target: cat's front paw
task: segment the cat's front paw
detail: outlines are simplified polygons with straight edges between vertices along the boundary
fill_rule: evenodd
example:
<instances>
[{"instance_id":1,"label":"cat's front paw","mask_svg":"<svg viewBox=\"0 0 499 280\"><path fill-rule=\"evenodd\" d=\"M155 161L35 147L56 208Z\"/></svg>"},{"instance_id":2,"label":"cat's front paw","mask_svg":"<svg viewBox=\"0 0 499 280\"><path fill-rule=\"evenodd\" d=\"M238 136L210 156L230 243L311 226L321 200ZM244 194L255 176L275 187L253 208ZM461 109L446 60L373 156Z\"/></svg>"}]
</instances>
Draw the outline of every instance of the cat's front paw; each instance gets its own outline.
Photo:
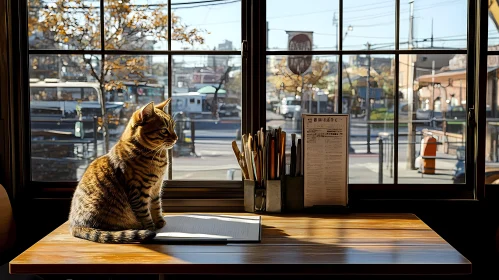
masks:
<instances>
[{"instance_id":1,"label":"cat's front paw","mask_svg":"<svg viewBox=\"0 0 499 280\"><path fill-rule=\"evenodd\" d=\"M142 229L154 231L156 230L155 222L154 224L152 221L146 224L143 223L142 225Z\"/></svg>"},{"instance_id":2,"label":"cat's front paw","mask_svg":"<svg viewBox=\"0 0 499 280\"><path fill-rule=\"evenodd\" d=\"M163 218L155 222L156 229L160 229L164 227L166 224L166 222Z\"/></svg>"}]
</instances>

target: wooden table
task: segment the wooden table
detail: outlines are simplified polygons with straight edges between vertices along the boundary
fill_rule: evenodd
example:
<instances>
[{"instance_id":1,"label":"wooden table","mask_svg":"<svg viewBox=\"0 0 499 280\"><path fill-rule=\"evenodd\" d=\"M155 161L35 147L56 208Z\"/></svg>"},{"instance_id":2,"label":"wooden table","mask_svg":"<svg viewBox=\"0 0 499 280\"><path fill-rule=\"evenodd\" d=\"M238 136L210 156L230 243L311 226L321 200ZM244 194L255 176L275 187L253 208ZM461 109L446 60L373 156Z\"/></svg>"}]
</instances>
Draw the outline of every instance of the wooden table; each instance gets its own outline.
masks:
<instances>
[{"instance_id":1,"label":"wooden table","mask_svg":"<svg viewBox=\"0 0 499 280\"><path fill-rule=\"evenodd\" d=\"M85 274L89 273L108 274L126 274L130 273L153 274L178 274L182 273L203 274L392 274L471 274L471 263L417 217L411 214L352 214L330 215L266 215L262 216L262 242L257 244L204 245L182 245L132 244L120 245L95 243L70 236L67 222L62 225L10 262L10 273L37 274ZM236 215L252 215L242 213Z\"/></svg>"}]
</instances>

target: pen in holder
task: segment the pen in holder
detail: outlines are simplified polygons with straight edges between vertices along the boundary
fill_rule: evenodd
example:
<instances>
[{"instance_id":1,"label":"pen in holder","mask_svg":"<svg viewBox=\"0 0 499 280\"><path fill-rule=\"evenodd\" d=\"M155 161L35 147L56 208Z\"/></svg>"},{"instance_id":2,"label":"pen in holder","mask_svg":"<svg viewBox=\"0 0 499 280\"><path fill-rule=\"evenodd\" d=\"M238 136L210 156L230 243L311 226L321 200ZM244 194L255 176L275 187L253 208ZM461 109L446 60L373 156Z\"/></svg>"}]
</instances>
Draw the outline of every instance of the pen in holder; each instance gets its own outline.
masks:
<instances>
[{"instance_id":1,"label":"pen in holder","mask_svg":"<svg viewBox=\"0 0 499 280\"><path fill-rule=\"evenodd\" d=\"M266 183L266 212L281 212L282 210L282 192L281 181L282 180L279 179L275 180L267 180Z\"/></svg>"}]
</instances>

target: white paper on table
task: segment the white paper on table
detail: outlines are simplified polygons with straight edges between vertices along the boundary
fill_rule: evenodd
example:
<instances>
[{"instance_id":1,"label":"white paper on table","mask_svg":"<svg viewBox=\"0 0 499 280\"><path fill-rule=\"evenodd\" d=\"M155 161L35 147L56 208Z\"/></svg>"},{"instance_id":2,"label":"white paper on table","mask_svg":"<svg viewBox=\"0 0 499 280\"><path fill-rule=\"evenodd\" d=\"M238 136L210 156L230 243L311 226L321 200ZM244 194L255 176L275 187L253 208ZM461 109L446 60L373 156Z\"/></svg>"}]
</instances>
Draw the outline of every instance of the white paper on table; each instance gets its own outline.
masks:
<instances>
[{"instance_id":1,"label":"white paper on table","mask_svg":"<svg viewBox=\"0 0 499 280\"><path fill-rule=\"evenodd\" d=\"M155 240L166 241L170 239L203 240L209 241L211 239L227 239L228 242L259 242L261 239L261 216L242 216L199 214L183 214L181 215L169 215L165 217L166 222L166 226L157 231Z\"/></svg>"},{"instance_id":2,"label":"white paper on table","mask_svg":"<svg viewBox=\"0 0 499 280\"><path fill-rule=\"evenodd\" d=\"M304 180L304 207L321 206L347 206L348 200L348 115L342 114L304 114L302 117L303 124L302 133Z\"/></svg>"}]
</instances>

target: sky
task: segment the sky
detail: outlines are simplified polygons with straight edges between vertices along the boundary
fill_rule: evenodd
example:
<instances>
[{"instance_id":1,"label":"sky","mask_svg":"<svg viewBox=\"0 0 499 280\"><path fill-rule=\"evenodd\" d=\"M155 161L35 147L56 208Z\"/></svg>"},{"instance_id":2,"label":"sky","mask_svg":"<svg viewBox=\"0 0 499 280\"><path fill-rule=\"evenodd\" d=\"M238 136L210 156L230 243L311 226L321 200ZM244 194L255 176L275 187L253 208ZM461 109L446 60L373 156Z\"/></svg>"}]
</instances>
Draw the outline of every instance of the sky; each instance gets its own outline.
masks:
<instances>
[{"instance_id":1,"label":"sky","mask_svg":"<svg viewBox=\"0 0 499 280\"><path fill-rule=\"evenodd\" d=\"M267 0L267 18L269 30L269 49L285 50L287 43L286 30L313 31L314 48L320 50L334 50L336 46L336 27L333 23L333 18L338 16L339 4L338 0ZM351 25L353 30L344 37L344 50L365 49L368 41L374 49L394 49L395 35L395 0L344 0L344 9L343 28L345 32ZM434 47L466 48L467 22L467 0L414 0L414 40L418 47L429 46L433 21ZM172 7L175 14L181 17L183 22L191 26L204 29L210 33L205 35L206 41L203 46L194 46L195 49L212 49L226 39L232 41L237 49L240 45L240 1L229 0L212 5L202 4L192 4L191 7L197 5L208 5L203 7L185 8L190 6L177 4L194 1L174 0ZM407 48L407 44L409 33L409 0L401 0L400 8L401 12L400 35L401 49ZM496 27L492 25L492 35L499 37ZM173 43L175 49L181 49L182 45Z\"/></svg>"},{"instance_id":2,"label":"sky","mask_svg":"<svg viewBox=\"0 0 499 280\"><path fill-rule=\"evenodd\" d=\"M287 50L287 30L313 32L314 50L335 50L337 46L337 27L334 18L338 24L339 0L267 0L268 46L270 50ZM241 0L172 0L172 12L181 18L181 22L190 29L196 28L205 40L204 44L197 43L193 46L172 41L172 50L209 50L218 49L218 45L226 40L232 41L234 49L240 50L241 37ZM343 50L362 50L369 43L372 49L395 49L395 0L344 0L343 32ZM429 47L433 29L434 47L457 48L465 48L467 33L467 0L413 0L414 4L414 47ZM400 49L408 48L409 26L409 0L400 0ZM499 32L489 18L489 45L499 45ZM164 4L166 0L135 0L135 4ZM167 50L167 43L163 41L155 45L155 49Z\"/></svg>"}]
</instances>

